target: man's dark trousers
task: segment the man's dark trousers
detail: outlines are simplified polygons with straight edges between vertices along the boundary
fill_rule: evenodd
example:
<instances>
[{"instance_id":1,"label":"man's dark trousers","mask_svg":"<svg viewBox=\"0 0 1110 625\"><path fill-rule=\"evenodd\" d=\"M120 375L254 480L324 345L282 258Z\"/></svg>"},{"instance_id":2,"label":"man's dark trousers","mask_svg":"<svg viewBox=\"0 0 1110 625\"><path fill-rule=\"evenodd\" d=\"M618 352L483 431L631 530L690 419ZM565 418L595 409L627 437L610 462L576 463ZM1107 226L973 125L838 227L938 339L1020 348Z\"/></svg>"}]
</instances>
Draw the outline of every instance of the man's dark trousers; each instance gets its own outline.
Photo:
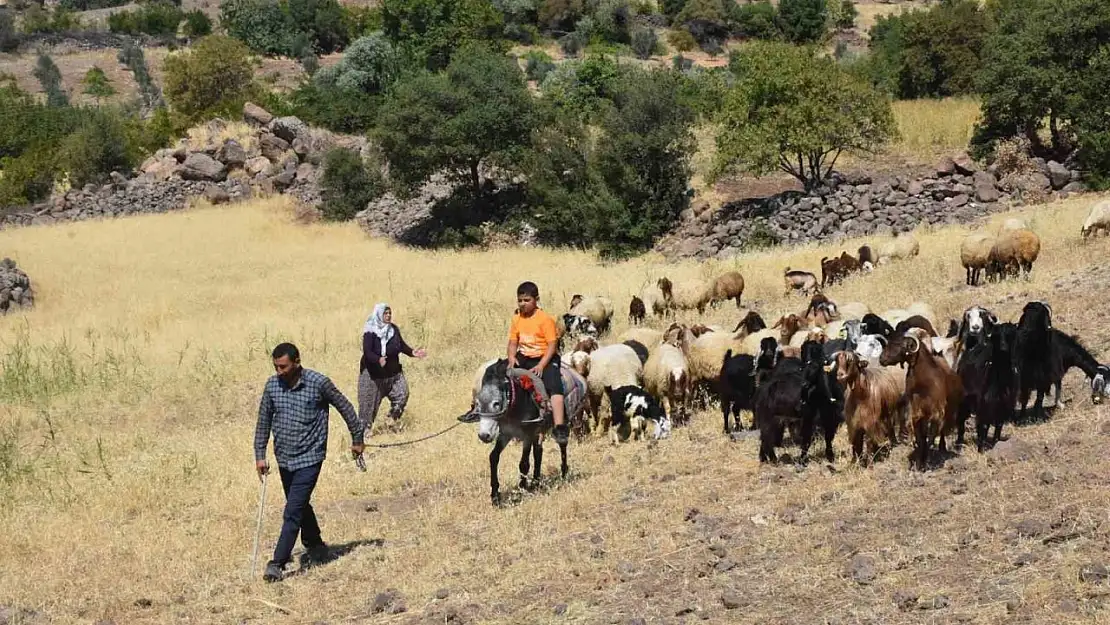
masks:
<instances>
[{"instance_id":1,"label":"man's dark trousers","mask_svg":"<svg viewBox=\"0 0 1110 625\"><path fill-rule=\"evenodd\" d=\"M282 567L291 560L292 552L300 533L303 545L307 548L322 546L321 532L316 516L310 503L310 499L322 469L322 463L291 470L279 467L280 475L286 498L282 527L274 555L273 561Z\"/></svg>"}]
</instances>

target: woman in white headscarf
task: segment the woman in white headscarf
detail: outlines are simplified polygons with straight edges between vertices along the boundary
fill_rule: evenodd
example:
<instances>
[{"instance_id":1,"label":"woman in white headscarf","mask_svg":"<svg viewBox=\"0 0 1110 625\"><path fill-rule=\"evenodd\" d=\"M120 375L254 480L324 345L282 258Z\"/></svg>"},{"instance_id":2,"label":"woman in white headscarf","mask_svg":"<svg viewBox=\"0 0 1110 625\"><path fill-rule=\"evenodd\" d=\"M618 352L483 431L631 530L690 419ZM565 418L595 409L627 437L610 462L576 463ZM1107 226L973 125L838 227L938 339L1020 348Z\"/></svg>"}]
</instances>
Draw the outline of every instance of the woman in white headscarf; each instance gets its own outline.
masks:
<instances>
[{"instance_id":1,"label":"woman in white headscarf","mask_svg":"<svg viewBox=\"0 0 1110 625\"><path fill-rule=\"evenodd\" d=\"M362 339L363 349L358 388L359 414L369 436L382 400L388 396L391 406L389 415L394 424L400 420L409 397L408 386L400 362L400 354L422 359L427 355L423 348L413 349L405 343L398 328L392 322L392 312L388 304L382 302L377 304L364 325Z\"/></svg>"}]
</instances>

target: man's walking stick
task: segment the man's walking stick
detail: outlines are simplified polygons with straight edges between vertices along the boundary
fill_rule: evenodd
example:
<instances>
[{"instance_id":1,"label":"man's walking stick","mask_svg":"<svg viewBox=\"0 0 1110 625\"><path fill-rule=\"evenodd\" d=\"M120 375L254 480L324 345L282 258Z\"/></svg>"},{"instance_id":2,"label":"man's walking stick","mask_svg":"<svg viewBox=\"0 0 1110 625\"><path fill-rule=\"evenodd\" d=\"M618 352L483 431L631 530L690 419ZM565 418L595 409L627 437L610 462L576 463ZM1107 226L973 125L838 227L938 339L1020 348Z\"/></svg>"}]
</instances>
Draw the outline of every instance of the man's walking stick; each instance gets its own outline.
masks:
<instances>
[{"instance_id":1,"label":"man's walking stick","mask_svg":"<svg viewBox=\"0 0 1110 625\"><path fill-rule=\"evenodd\" d=\"M262 525L265 497L267 480L267 473L261 474L261 486L256 525L256 534L255 534L252 554L250 575L255 576L259 544Z\"/></svg>"}]
</instances>

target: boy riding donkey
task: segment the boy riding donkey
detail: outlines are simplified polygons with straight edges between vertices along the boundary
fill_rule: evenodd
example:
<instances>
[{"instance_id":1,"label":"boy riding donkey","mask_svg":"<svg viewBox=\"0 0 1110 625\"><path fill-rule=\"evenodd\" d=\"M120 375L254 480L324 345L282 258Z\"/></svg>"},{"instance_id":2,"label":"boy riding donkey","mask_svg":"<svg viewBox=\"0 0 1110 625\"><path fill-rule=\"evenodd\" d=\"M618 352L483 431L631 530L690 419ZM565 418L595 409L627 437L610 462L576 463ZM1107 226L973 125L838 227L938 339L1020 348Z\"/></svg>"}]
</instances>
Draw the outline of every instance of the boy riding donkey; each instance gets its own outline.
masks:
<instances>
[{"instance_id":1,"label":"boy riding donkey","mask_svg":"<svg viewBox=\"0 0 1110 625\"><path fill-rule=\"evenodd\" d=\"M518 310L512 318L507 348L508 367L526 369L541 379L549 399L554 425L553 434L557 443L564 445L568 442L569 428L565 420L564 388L561 371L560 357L557 352L558 336L555 319L539 308L539 290L535 283L528 281L520 284L517 289ZM475 422L479 417L471 411L457 418L463 422ZM535 417L522 422L527 423L542 422L545 417L544 411L538 411Z\"/></svg>"}]
</instances>

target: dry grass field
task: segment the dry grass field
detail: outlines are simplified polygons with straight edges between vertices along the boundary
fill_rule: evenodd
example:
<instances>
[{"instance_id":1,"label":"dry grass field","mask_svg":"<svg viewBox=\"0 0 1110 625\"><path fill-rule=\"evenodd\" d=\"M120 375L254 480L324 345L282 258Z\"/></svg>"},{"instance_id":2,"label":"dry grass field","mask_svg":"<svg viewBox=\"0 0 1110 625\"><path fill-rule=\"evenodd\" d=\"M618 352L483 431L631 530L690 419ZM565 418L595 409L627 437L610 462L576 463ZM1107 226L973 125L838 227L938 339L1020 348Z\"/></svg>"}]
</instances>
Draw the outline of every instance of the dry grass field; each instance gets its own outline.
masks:
<instances>
[{"instance_id":1,"label":"dry grass field","mask_svg":"<svg viewBox=\"0 0 1110 625\"><path fill-rule=\"evenodd\" d=\"M379 433L370 442L396 442L442 429L467 407L473 367L503 349L517 282L536 279L546 307L560 313L573 292L608 294L616 302L615 333L625 330L628 297L661 274L677 280L739 267L748 280L745 302L768 318L804 308L805 301L780 294L783 266L815 268L821 256L860 245L773 250L723 263L665 264L655 256L604 266L584 252L529 250L418 252L365 238L354 225L295 226L280 200L214 209L0 232L0 247L30 274L39 293L36 310L0 318L0 556L0 622L19 623L777 623L1110 623L1110 591L1099 565L1110 563L1105 448L1110 436L1106 408L1091 407L1081 374L1071 372L1064 386L1069 405L1046 424L1005 428L1009 443L985 455L969 448L924 476L907 471L904 447L870 470L849 467L841 434L835 464L759 466L756 438L733 442L720 433L720 414L709 410L656 445L595 440L570 445L571 479L527 495L515 492L516 444L503 457L501 476L512 506L489 506L487 450L469 424L415 446L367 451L368 473L359 473L345 452L350 438L333 411L329 453L314 502L337 559L270 585L247 575L258 494L251 444L260 388L272 370L267 352L282 339L298 343L306 366L327 373L354 399L360 327L376 300L389 301L410 344L427 346L428 359L404 362L414 394L401 433ZM1042 297L1054 307L1054 325L1079 335L1104 360L1110 336L1104 317L1106 238L1082 244L1078 233L1091 196L1025 210L1044 243L1033 279L967 289L956 251L965 228L919 231L921 256L829 289L833 299L865 301L877 310L926 300L945 320L978 302L1013 320L1026 300ZM267 492L261 560L269 558L279 530L283 500L275 474ZM707 322L735 323L736 310L727 306L704 315ZM557 476L557 447L548 442L545 475ZM375 614L375 597L392 589L398 598Z\"/></svg>"}]
</instances>

